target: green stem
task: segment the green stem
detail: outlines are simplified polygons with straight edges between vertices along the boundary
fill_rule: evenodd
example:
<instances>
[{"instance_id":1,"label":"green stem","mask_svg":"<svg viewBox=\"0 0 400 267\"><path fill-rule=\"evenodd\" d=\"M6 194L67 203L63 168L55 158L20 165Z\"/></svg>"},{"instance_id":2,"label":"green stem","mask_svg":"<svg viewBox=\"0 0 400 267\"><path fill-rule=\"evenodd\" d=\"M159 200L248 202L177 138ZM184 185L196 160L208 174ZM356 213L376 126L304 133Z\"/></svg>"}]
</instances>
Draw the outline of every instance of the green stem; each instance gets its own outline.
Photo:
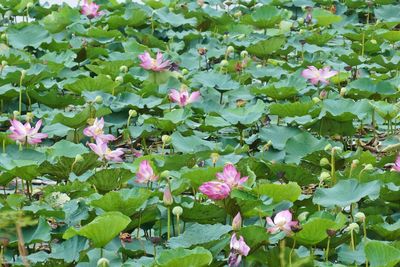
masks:
<instances>
[{"instance_id":1,"label":"green stem","mask_svg":"<svg viewBox=\"0 0 400 267\"><path fill-rule=\"evenodd\" d=\"M168 206L167 211L167 240L171 239L170 238L170 231L171 219L171 215L170 206Z\"/></svg>"},{"instance_id":2,"label":"green stem","mask_svg":"<svg viewBox=\"0 0 400 267\"><path fill-rule=\"evenodd\" d=\"M354 237L353 230L350 231L351 239L351 248L353 252L355 249Z\"/></svg>"},{"instance_id":3,"label":"green stem","mask_svg":"<svg viewBox=\"0 0 400 267\"><path fill-rule=\"evenodd\" d=\"M296 243L296 239L295 241L294 239L292 248L289 254L289 267L293 266L292 265L292 255L295 248Z\"/></svg>"},{"instance_id":4,"label":"green stem","mask_svg":"<svg viewBox=\"0 0 400 267\"><path fill-rule=\"evenodd\" d=\"M332 237L328 236L327 247L326 246L325 257L325 262L328 262L329 254L330 244L331 238Z\"/></svg>"},{"instance_id":5,"label":"green stem","mask_svg":"<svg viewBox=\"0 0 400 267\"><path fill-rule=\"evenodd\" d=\"M280 242L280 254L279 252L280 265L281 267L285 267L286 266L285 257L285 239L282 239Z\"/></svg>"},{"instance_id":6,"label":"green stem","mask_svg":"<svg viewBox=\"0 0 400 267\"><path fill-rule=\"evenodd\" d=\"M332 184L335 185L336 183L335 166L335 149L332 148L331 153L331 172Z\"/></svg>"},{"instance_id":7,"label":"green stem","mask_svg":"<svg viewBox=\"0 0 400 267\"><path fill-rule=\"evenodd\" d=\"M177 215L177 229L178 237L180 234L180 218L178 213Z\"/></svg>"}]
</instances>

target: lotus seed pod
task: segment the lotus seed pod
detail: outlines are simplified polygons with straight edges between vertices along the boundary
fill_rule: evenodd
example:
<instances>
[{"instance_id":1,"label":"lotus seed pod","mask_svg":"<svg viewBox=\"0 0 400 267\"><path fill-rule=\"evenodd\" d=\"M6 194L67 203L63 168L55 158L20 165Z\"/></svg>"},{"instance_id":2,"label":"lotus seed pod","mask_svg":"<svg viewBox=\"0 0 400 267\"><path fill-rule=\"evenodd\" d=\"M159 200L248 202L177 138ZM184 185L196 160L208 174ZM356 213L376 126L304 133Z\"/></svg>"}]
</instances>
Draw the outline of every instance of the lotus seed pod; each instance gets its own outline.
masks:
<instances>
[{"instance_id":1,"label":"lotus seed pod","mask_svg":"<svg viewBox=\"0 0 400 267\"><path fill-rule=\"evenodd\" d=\"M18 117L20 114L20 112L18 111L13 111L13 117L14 119Z\"/></svg>"},{"instance_id":2,"label":"lotus seed pod","mask_svg":"<svg viewBox=\"0 0 400 267\"><path fill-rule=\"evenodd\" d=\"M354 231L358 232L359 228L359 225L356 223L350 223L348 227L347 228L348 231Z\"/></svg>"},{"instance_id":3,"label":"lotus seed pod","mask_svg":"<svg viewBox=\"0 0 400 267\"><path fill-rule=\"evenodd\" d=\"M338 153L342 151L342 148L338 146L336 146L331 149L333 150L335 150L333 151Z\"/></svg>"},{"instance_id":4,"label":"lotus seed pod","mask_svg":"<svg viewBox=\"0 0 400 267\"><path fill-rule=\"evenodd\" d=\"M312 100L314 103L318 103L321 102L321 99L317 97L313 97Z\"/></svg>"},{"instance_id":5,"label":"lotus seed pod","mask_svg":"<svg viewBox=\"0 0 400 267\"><path fill-rule=\"evenodd\" d=\"M300 213L297 218L298 218L299 221L302 222L306 220L309 214L309 212L307 211L303 211L305 212Z\"/></svg>"},{"instance_id":6,"label":"lotus seed pod","mask_svg":"<svg viewBox=\"0 0 400 267\"><path fill-rule=\"evenodd\" d=\"M74 159L75 163L82 162L84 161L84 157L83 159L82 155L78 154L75 156L75 161Z\"/></svg>"},{"instance_id":7,"label":"lotus seed pod","mask_svg":"<svg viewBox=\"0 0 400 267\"><path fill-rule=\"evenodd\" d=\"M228 54L232 53L233 51L234 53L234 47L232 46L228 46L226 52Z\"/></svg>"},{"instance_id":8,"label":"lotus seed pod","mask_svg":"<svg viewBox=\"0 0 400 267\"><path fill-rule=\"evenodd\" d=\"M346 95L347 91L348 90L344 87L343 86L340 90L340 95L342 96Z\"/></svg>"},{"instance_id":9,"label":"lotus seed pod","mask_svg":"<svg viewBox=\"0 0 400 267\"><path fill-rule=\"evenodd\" d=\"M173 215L178 216L182 215L183 211L182 207L178 206L177 206L173 208L172 211Z\"/></svg>"},{"instance_id":10,"label":"lotus seed pod","mask_svg":"<svg viewBox=\"0 0 400 267\"><path fill-rule=\"evenodd\" d=\"M377 41L375 39L371 39L370 42L375 45L376 43L377 45Z\"/></svg>"},{"instance_id":11,"label":"lotus seed pod","mask_svg":"<svg viewBox=\"0 0 400 267\"><path fill-rule=\"evenodd\" d=\"M123 64L120 68L120 72L126 73L128 71L128 67L124 65Z\"/></svg>"},{"instance_id":12,"label":"lotus seed pod","mask_svg":"<svg viewBox=\"0 0 400 267\"><path fill-rule=\"evenodd\" d=\"M217 153L211 153L211 155L210 156L213 163L214 164L217 162L220 157L221 156Z\"/></svg>"},{"instance_id":13,"label":"lotus seed pod","mask_svg":"<svg viewBox=\"0 0 400 267\"><path fill-rule=\"evenodd\" d=\"M248 52L246 50L242 50L244 51L241 51L240 56L243 58L247 58L248 56Z\"/></svg>"},{"instance_id":14,"label":"lotus seed pod","mask_svg":"<svg viewBox=\"0 0 400 267\"><path fill-rule=\"evenodd\" d=\"M354 216L354 217L356 220L356 221L360 222L364 222L366 218L365 214L362 212L357 212Z\"/></svg>"},{"instance_id":15,"label":"lotus seed pod","mask_svg":"<svg viewBox=\"0 0 400 267\"><path fill-rule=\"evenodd\" d=\"M320 100L321 99L325 99L327 96L327 91L326 90L322 90L319 95Z\"/></svg>"},{"instance_id":16,"label":"lotus seed pod","mask_svg":"<svg viewBox=\"0 0 400 267\"><path fill-rule=\"evenodd\" d=\"M121 83L123 82L123 77L121 76L117 76L115 80L116 82Z\"/></svg>"},{"instance_id":17,"label":"lotus seed pod","mask_svg":"<svg viewBox=\"0 0 400 267\"><path fill-rule=\"evenodd\" d=\"M242 16L242 12L240 10L236 12L235 11L234 16L236 18L238 18Z\"/></svg>"},{"instance_id":18,"label":"lotus seed pod","mask_svg":"<svg viewBox=\"0 0 400 267\"><path fill-rule=\"evenodd\" d=\"M33 119L34 118L34 114L32 112L28 112L26 115L26 121L31 122Z\"/></svg>"},{"instance_id":19,"label":"lotus seed pod","mask_svg":"<svg viewBox=\"0 0 400 267\"><path fill-rule=\"evenodd\" d=\"M237 231L241 229L242 222L242 218L240 212L238 212L236 216L234 218L232 222L232 229L235 231Z\"/></svg>"},{"instance_id":20,"label":"lotus seed pod","mask_svg":"<svg viewBox=\"0 0 400 267\"><path fill-rule=\"evenodd\" d=\"M6 33L2 33L0 38L2 39L0 40L6 41L7 39L7 34Z\"/></svg>"},{"instance_id":21,"label":"lotus seed pod","mask_svg":"<svg viewBox=\"0 0 400 267\"><path fill-rule=\"evenodd\" d=\"M170 144L172 140L172 137L168 135L162 135L162 139L161 137L163 143L166 144Z\"/></svg>"},{"instance_id":22,"label":"lotus seed pod","mask_svg":"<svg viewBox=\"0 0 400 267\"><path fill-rule=\"evenodd\" d=\"M130 109L129 112L129 116L132 117L136 117L137 115L137 111L133 109Z\"/></svg>"},{"instance_id":23,"label":"lotus seed pod","mask_svg":"<svg viewBox=\"0 0 400 267\"><path fill-rule=\"evenodd\" d=\"M160 178L169 178L170 174L171 173L167 170L164 170L162 173L161 171Z\"/></svg>"},{"instance_id":24,"label":"lotus seed pod","mask_svg":"<svg viewBox=\"0 0 400 267\"><path fill-rule=\"evenodd\" d=\"M374 168L372 164L366 164L364 168L364 170L373 170Z\"/></svg>"},{"instance_id":25,"label":"lotus seed pod","mask_svg":"<svg viewBox=\"0 0 400 267\"><path fill-rule=\"evenodd\" d=\"M186 69L183 69L182 72L183 75L186 75L190 72Z\"/></svg>"},{"instance_id":26,"label":"lotus seed pod","mask_svg":"<svg viewBox=\"0 0 400 267\"><path fill-rule=\"evenodd\" d=\"M298 24L300 25L304 24L304 19L302 18L298 18L297 21Z\"/></svg>"},{"instance_id":27,"label":"lotus seed pod","mask_svg":"<svg viewBox=\"0 0 400 267\"><path fill-rule=\"evenodd\" d=\"M319 182L320 180L321 182L326 180L329 179L331 178L329 177L331 177L329 172L324 171L320 174L319 178Z\"/></svg>"},{"instance_id":28,"label":"lotus seed pod","mask_svg":"<svg viewBox=\"0 0 400 267\"><path fill-rule=\"evenodd\" d=\"M100 267L109 267L110 262L109 261L107 258L100 258L97 263L97 266Z\"/></svg>"},{"instance_id":29,"label":"lotus seed pod","mask_svg":"<svg viewBox=\"0 0 400 267\"><path fill-rule=\"evenodd\" d=\"M220 63L221 66L223 67L228 66L229 62L226 60L222 60Z\"/></svg>"},{"instance_id":30,"label":"lotus seed pod","mask_svg":"<svg viewBox=\"0 0 400 267\"><path fill-rule=\"evenodd\" d=\"M8 65L8 62L4 60L1 62L1 64L3 67Z\"/></svg>"},{"instance_id":31,"label":"lotus seed pod","mask_svg":"<svg viewBox=\"0 0 400 267\"><path fill-rule=\"evenodd\" d=\"M103 100L102 96L96 96L94 102L98 104L100 104L104 101Z\"/></svg>"},{"instance_id":32,"label":"lotus seed pod","mask_svg":"<svg viewBox=\"0 0 400 267\"><path fill-rule=\"evenodd\" d=\"M24 79L26 75L26 70L21 70L21 79Z\"/></svg>"},{"instance_id":33,"label":"lotus seed pod","mask_svg":"<svg viewBox=\"0 0 400 267\"><path fill-rule=\"evenodd\" d=\"M331 144L327 144L324 148L325 151L330 151L332 149L332 145Z\"/></svg>"},{"instance_id":34,"label":"lotus seed pod","mask_svg":"<svg viewBox=\"0 0 400 267\"><path fill-rule=\"evenodd\" d=\"M326 158L322 158L320 161L320 166L326 166L330 164L329 160Z\"/></svg>"}]
</instances>

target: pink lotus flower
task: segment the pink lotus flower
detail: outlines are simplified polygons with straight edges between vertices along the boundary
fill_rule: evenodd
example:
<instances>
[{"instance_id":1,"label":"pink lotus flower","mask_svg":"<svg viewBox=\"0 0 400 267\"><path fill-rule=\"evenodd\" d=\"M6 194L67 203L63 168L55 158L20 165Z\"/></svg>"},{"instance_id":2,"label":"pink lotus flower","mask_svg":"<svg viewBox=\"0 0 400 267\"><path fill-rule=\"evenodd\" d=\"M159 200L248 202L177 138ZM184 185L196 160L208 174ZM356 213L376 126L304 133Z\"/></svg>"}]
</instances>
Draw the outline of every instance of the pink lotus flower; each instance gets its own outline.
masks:
<instances>
[{"instance_id":1,"label":"pink lotus flower","mask_svg":"<svg viewBox=\"0 0 400 267\"><path fill-rule=\"evenodd\" d=\"M104 129L103 131L104 125L104 119L102 118L99 120L96 118L93 124L93 125L88 127L83 130L84 135L94 138L96 141L98 140L104 143L107 143L116 139L113 135L109 134L104 134Z\"/></svg>"},{"instance_id":2,"label":"pink lotus flower","mask_svg":"<svg viewBox=\"0 0 400 267\"><path fill-rule=\"evenodd\" d=\"M122 148L118 148L115 150L111 150L107 145L107 143L103 142L100 140L96 140L96 143L90 143L88 144L89 146L92 150L94 152L98 155L100 160L104 160L117 162L121 162L123 161L121 157L124 153Z\"/></svg>"},{"instance_id":3,"label":"pink lotus flower","mask_svg":"<svg viewBox=\"0 0 400 267\"><path fill-rule=\"evenodd\" d=\"M154 174L154 172L148 160L144 160L140 163L138 172L136 174L137 177L136 182L139 183L155 182L158 178L158 176Z\"/></svg>"},{"instance_id":4,"label":"pink lotus flower","mask_svg":"<svg viewBox=\"0 0 400 267\"><path fill-rule=\"evenodd\" d=\"M219 180L227 184L231 189L235 187L241 186L243 183L247 181L248 177L246 176L241 178L241 175L232 164L226 164L224 168L222 173L217 173L216 175L218 179Z\"/></svg>"},{"instance_id":5,"label":"pink lotus flower","mask_svg":"<svg viewBox=\"0 0 400 267\"><path fill-rule=\"evenodd\" d=\"M173 204L173 199L171 191L169 187L170 186L167 186L164 191L163 196L163 201L164 205L169 206Z\"/></svg>"},{"instance_id":6,"label":"pink lotus flower","mask_svg":"<svg viewBox=\"0 0 400 267\"><path fill-rule=\"evenodd\" d=\"M92 1L90 1L84 0L83 3L81 11L82 14L87 16L87 17L91 19L93 18L101 15L101 12L98 11L100 7L100 6L95 3Z\"/></svg>"},{"instance_id":7,"label":"pink lotus flower","mask_svg":"<svg viewBox=\"0 0 400 267\"><path fill-rule=\"evenodd\" d=\"M398 155L394 164L394 165L391 170L393 171L400 172L400 155Z\"/></svg>"},{"instance_id":8,"label":"pink lotus flower","mask_svg":"<svg viewBox=\"0 0 400 267\"><path fill-rule=\"evenodd\" d=\"M325 67L321 69L317 69L316 67L312 66L308 66L308 69L303 70L301 74L303 77L307 79L314 85L318 84L319 81L323 84L329 84L329 80L328 79L334 76L339 72L335 71L331 71L329 66Z\"/></svg>"},{"instance_id":9,"label":"pink lotus flower","mask_svg":"<svg viewBox=\"0 0 400 267\"><path fill-rule=\"evenodd\" d=\"M273 234L283 231L287 234L291 234L292 227L296 226L299 223L296 221L292 221L292 215L290 211L289 210L285 210L276 214L273 220L269 217L266 218L267 224L271 227L268 227L267 231Z\"/></svg>"},{"instance_id":10,"label":"pink lotus flower","mask_svg":"<svg viewBox=\"0 0 400 267\"><path fill-rule=\"evenodd\" d=\"M216 200L220 200L224 199L229 196L231 190L229 186L226 184L221 182L215 181L209 181L211 182L206 182L202 184L199 188L200 191L211 199Z\"/></svg>"},{"instance_id":11,"label":"pink lotus flower","mask_svg":"<svg viewBox=\"0 0 400 267\"><path fill-rule=\"evenodd\" d=\"M23 144L27 142L29 144L36 144L41 143L43 139L48 137L48 135L43 133L39 133L39 130L42 124L42 120L37 121L37 122L34 128L33 129L28 121L24 124L17 120L14 119L10 121L11 125L10 130L13 133L9 135L10 138Z\"/></svg>"},{"instance_id":12,"label":"pink lotus flower","mask_svg":"<svg viewBox=\"0 0 400 267\"><path fill-rule=\"evenodd\" d=\"M156 59L153 59L148 52L144 52L144 53L138 56L141 62L140 66L145 69L148 70L153 70L151 71L159 72L164 71L168 69L170 65L170 61L169 60L163 61L163 56L161 52L157 52Z\"/></svg>"},{"instance_id":13,"label":"pink lotus flower","mask_svg":"<svg viewBox=\"0 0 400 267\"><path fill-rule=\"evenodd\" d=\"M189 94L187 90L185 89L178 91L174 89L172 89L169 94L169 96L170 100L176 103L181 107L183 107L200 99L200 92L198 91Z\"/></svg>"},{"instance_id":14,"label":"pink lotus flower","mask_svg":"<svg viewBox=\"0 0 400 267\"><path fill-rule=\"evenodd\" d=\"M236 236L235 232L232 236L230 243L230 250L231 248L230 254L228 260L229 267L238 267L242 259L242 256L247 256L250 250L250 247L245 243L244 239L241 235L238 240Z\"/></svg>"}]
</instances>

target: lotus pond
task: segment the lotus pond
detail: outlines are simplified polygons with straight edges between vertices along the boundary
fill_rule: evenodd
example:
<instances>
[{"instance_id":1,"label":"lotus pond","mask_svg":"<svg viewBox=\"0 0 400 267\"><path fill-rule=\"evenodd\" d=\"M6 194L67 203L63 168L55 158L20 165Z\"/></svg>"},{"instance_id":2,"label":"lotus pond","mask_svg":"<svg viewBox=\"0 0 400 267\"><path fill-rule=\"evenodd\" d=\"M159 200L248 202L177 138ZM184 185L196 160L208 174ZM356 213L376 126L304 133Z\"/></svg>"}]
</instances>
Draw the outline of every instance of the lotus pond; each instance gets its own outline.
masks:
<instances>
[{"instance_id":1,"label":"lotus pond","mask_svg":"<svg viewBox=\"0 0 400 267\"><path fill-rule=\"evenodd\" d=\"M400 56L400 0L246 0L218 1L144 0L140 2L108 0L83 0L73 6L63 4L43 5L36 0L0 0L0 265L5 266L125 266L197 267L206 266L266 266L270 267L331 266L395 267L400 265L400 142L399 138Z\"/></svg>"}]
</instances>

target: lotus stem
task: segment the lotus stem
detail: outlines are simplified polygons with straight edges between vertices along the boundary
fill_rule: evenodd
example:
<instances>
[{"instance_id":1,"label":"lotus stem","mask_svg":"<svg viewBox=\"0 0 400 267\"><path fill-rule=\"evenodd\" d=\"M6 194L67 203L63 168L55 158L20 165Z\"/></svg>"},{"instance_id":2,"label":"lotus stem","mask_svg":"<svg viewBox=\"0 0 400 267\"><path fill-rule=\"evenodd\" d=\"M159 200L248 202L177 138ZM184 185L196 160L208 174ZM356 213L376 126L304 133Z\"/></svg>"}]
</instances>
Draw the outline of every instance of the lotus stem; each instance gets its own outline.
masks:
<instances>
[{"instance_id":1,"label":"lotus stem","mask_svg":"<svg viewBox=\"0 0 400 267\"><path fill-rule=\"evenodd\" d=\"M351 239L351 243L350 243L352 251L355 251L355 249L354 236L353 229L350 230Z\"/></svg>"},{"instance_id":2,"label":"lotus stem","mask_svg":"<svg viewBox=\"0 0 400 267\"><path fill-rule=\"evenodd\" d=\"M328 262L329 256L330 244L331 238L332 237L328 236L327 247L326 246L325 257L325 262Z\"/></svg>"},{"instance_id":3,"label":"lotus stem","mask_svg":"<svg viewBox=\"0 0 400 267\"><path fill-rule=\"evenodd\" d=\"M293 245L289 254L289 267L293 266L292 265L292 255L296 245L296 240L294 240Z\"/></svg>"},{"instance_id":4,"label":"lotus stem","mask_svg":"<svg viewBox=\"0 0 400 267\"><path fill-rule=\"evenodd\" d=\"M171 213L170 206L168 206L167 209L167 240L171 239L170 238L170 234L171 218Z\"/></svg>"},{"instance_id":5,"label":"lotus stem","mask_svg":"<svg viewBox=\"0 0 400 267\"><path fill-rule=\"evenodd\" d=\"M332 185L335 185L336 183L335 166L335 150L333 147L331 150L331 171Z\"/></svg>"},{"instance_id":6,"label":"lotus stem","mask_svg":"<svg viewBox=\"0 0 400 267\"><path fill-rule=\"evenodd\" d=\"M286 266L285 257L285 246L286 244L285 239L282 239L279 244L280 244L280 253L279 251L280 266L282 267Z\"/></svg>"}]
</instances>

